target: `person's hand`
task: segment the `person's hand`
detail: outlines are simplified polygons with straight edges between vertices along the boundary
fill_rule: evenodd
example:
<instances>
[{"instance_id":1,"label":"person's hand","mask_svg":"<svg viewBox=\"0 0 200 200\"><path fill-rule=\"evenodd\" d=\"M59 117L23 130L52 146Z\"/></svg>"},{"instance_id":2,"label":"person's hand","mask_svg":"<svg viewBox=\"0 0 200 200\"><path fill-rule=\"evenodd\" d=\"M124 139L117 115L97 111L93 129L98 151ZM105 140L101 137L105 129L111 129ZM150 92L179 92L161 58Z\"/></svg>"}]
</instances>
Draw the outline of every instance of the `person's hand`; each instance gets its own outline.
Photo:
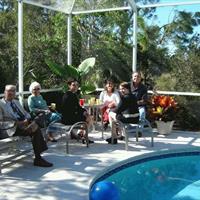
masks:
<instances>
[{"instance_id":1,"label":"person's hand","mask_svg":"<svg viewBox=\"0 0 200 200\"><path fill-rule=\"evenodd\" d=\"M29 121L30 120L26 119L22 122L24 122L24 126L28 126L29 122Z\"/></svg>"},{"instance_id":2,"label":"person's hand","mask_svg":"<svg viewBox=\"0 0 200 200\"><path fill-rule=\"evenodd\" d=\"M115 103L113 102L112 102L108 104L108 108L112 108L115 107Z\"/></svg>"},{"instance_id":3,"label":"person's hand","mask_svg":"<svg viewBox=\"0 0 200 200\"><path fill-rule=\"evenodd\" d=\"M51 111L47 109L46 111L45 109L45 114L47 114L51 113Z\"/></svg>"},{"instance_id":4,"label":"person's hand","mask_svg":"<svg viewBox=\"0 0 200 200\"><path fill-rule=\"evenodd\" d=\"M17 125L22 127L23 125L24 127L28 126L29 122L28 119L26 119L22 121L17 121Z\"/></svg>"}]
</instances>

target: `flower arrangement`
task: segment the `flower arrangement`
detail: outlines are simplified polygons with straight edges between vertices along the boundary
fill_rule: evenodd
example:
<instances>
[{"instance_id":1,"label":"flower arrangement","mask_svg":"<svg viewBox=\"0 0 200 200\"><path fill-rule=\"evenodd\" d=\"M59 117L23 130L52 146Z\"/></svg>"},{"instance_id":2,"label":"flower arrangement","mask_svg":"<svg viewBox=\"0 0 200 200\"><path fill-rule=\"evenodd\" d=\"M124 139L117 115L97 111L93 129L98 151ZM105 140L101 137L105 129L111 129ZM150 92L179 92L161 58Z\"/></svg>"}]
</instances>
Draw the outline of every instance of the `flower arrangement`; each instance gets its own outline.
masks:
<instances>
[{"instance_id":1,"label":"flower arrangement","mask_svg":"<svg viewBox=\"0 0 200 200\"><path fill-rule=\"evenodd\" d=\"M177 103L174 98L170 96L160 95L153 95L150 101L150 116L153 120L157 120L166 122L167 121L171 121L175 120L175 116L177 111Z\"/></svg>"}]
</instances>

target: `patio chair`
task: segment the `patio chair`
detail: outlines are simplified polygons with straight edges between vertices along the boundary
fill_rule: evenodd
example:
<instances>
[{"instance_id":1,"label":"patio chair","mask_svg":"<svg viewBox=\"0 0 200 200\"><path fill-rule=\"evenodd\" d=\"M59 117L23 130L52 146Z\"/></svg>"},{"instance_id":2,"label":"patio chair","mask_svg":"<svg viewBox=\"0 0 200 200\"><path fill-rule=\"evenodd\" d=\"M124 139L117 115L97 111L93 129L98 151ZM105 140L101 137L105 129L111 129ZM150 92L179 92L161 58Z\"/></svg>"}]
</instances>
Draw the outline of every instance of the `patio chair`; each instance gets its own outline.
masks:
<instances>
[{"instance_id":1,"label":"patio chair","mask_svg":"<svg viewBox=\"0 0 200 200\"><path fill-rule=\"evenodd\" d=\"M72 130L77 129L81 129L85 131L85 141L86 147L89 147L88 131L88 127L86 122L82 121L78 122L72 125L65 125L61 123L57 122L53 122L48 125L47 130L46 132L51 131L49 132L53 132L55 131L60 133L61 137L62 137L63 133L65 135L66 139L66 152L68 155L69 151L69 143L72 131Z\"/></svg>"},{"instance_id":2,"label":"patio chair","mask_svg":"<svg viewBox=\"0 0 200 200\"><path fill-rule=\"evenodd\" d=\"M8 118L5 119L0 121L0 155L6 151L9 156L6 157L1 159L0 162L0 175L1 173L1 169L4 167L11 165L12 161L11 163L12 159L13 161L18 157L25 155L31 151L32 151L32 145L31 147L28 145L24 145L25 143L30 142L30 138L29 140L28 137L20 136L15 136L9 137L7 133L3 132L6 131L13 131L13 128L15 128L16 124L12 119Z\"/></svg>"},{"instance_id":3,"label":"patio chair","mask_svg":"<svg viewBox=\"0 0 200 200\"><path fill-rule=\"evenodd\" d=\"M119 126L122 131L123 136L124 134L125 140L125 150L128 151L129 134L133 134L135 133L136 138L136 142L138 142L139 132L142 132L147 131L151 133L151 147L155 146L154 145L154 135L150 122L148 120L144 119L143 121L139 121L139 123L137 124L126 123L122 123L122 122L118 120L117 122L112 122L117 124L117 126ZM113 145L114 141L114 137L113 132L112 130L112 135L111 142Z\"/></svg>"},{"instance_id":4,"label":"patio chair","mask_svg":"<svg viewBox=\"0 0 200 200\"><path fill-rule=\"evenodd\" d=\"M48 124L45 116L45 113L42 113L33 115L33 112L32 115L32 119L36 120L40 125L42 133L43 133L44 137L46 140L47 142L47 138L48 132L52 132L59 133L62 138L62 135L65 135L66 139L66 152L68 155L69 151L69 142L72 130L75 129L83 129L85 132L85 142L87 147L89 147L88 130L87 123L83 121L75 123L76 124L70 125L64 125L63 123L55 121ZM24 101L24 106L28 113L29 111L30 113L27 100ZM39 118L38 119L38 120L35 119Z\"/></svg>"}]
</instances>

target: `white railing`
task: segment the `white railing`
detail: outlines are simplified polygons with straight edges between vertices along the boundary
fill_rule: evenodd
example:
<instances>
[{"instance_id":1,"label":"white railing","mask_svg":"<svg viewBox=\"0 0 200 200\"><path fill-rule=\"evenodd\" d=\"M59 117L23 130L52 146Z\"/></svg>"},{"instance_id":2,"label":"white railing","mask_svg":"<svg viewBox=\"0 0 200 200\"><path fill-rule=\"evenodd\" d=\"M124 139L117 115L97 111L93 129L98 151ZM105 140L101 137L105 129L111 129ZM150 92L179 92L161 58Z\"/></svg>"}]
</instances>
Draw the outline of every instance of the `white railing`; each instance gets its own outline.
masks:
<instances>
[{"instance_id":1,"label":"white railing","mask_svg":"<svg viewBox=\"0 0 200 200\"><path fill-rule=\"evenodd\" d=\"M150 94L156 94L154 93L161 94L169 95L180 96L200 96L200 93L188 92L183 92L169 91L162 91L158 90L154 91L150 90L147 92Z\"/></svg>"},{"instance_id":2,"label":"white railing","mask_svg":"<svg viewBox=\"0 0 200 200\"><path fill-rule=\"evenodd\" d=\"M54 92L58 91L62 91L62 88L57 88L53 89L42 89L41 92L42 93ZM25 91L22 93L23 95L27 94L31 94L31 92L29 91ZM5 94L0 94L0 97L3 97L4 95ZM17 92L16 94L18 97L19 93L19 92Z\"/></svg>"},{"instance_id":3,"label":"white railing","mask_svg":"<svg viewBox=\"0 0 200 200\"><path fill-rule=\"evenodd\" d=\"M184 92L168 91L162 91L158 90L154 91L152 90L148 90L148 94L156 94L154 93L167 95L182 96L200 96L200 93L190 92ZM42 93L54 92L58 91L62 91L62 88L57 88L53 89L42 89L41 92ZM23 94L23 95L27 94L31 94L32 93L28 91L24 91ZM98 88L95 90L99 92L104 90L102 89L104 88ZM0 97L3 97L4 95L5 94L0 94ZM19 94L17 91L16 95L18 96Z\"/></svg>"}]
</instances>

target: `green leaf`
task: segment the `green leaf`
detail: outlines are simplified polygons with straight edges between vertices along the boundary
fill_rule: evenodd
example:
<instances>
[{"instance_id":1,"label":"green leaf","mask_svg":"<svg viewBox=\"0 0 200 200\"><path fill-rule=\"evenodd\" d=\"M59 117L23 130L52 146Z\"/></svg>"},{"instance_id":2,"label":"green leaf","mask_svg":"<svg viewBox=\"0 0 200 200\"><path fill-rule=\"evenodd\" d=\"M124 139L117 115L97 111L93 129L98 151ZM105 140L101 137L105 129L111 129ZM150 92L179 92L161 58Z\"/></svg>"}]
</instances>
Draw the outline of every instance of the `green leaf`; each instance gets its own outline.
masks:
<instances>
[{"instance_id":1,"label":"green leaf","mask_svg":"<svg viewBox=\"0 0 200 200\"><path fill-rule=\"evenodd\" d=\"M79 77L79 71L74 67L70 65L65 65L64 67L67 73L68 78L69 77L72 77L78 79Z\"/></svg>"},{"instance_id":2,"label":"green leaf","mask_svg":"<svg viewBox=\"0 0 200 200\"><path fill-rule=\"evenodd\" d=\"M94 67L95 63L95 58L93 57L86 59L78 66L78 71L79 71L81 75L86 75L90 70L91 69Z\"/></svg>"},{"instance_id":3,"label":"green leaf","mask_svg":"<svg viewBox=\"0 0 200 200\"><path fill-rule=\"evenodd\" d=\"M64 77L67 73L67 72L64 67L60 66L62 65L57 64L52 61L48 59L45 59L45 62L48 66L52 72L61 77Z\"/></svg>"},{"instance_id":4,"label":"green leaf","mask_svg":"<svg viewBox=\"0 0 200 200\"><path fill-rule=\"evenodd\" d=\"M92 84L88 84L90 83L86 84L85 84L81 86L81 90L82 94L88 94L95 91L96 87Z\"/></svg>"},{"instance_id":5,"label":"green leaf","mask_svg":"<svg viewBox=\"0 0 200 200\"><path fill-rule=\"evenodd\" d=\"M58 64L57 64L52 61L48 59L45 59L46 64L47 64L51 71L60 77L64 79L67 79L68 77L79 78L79 74L78 70L74 67L69 65L62 66Z\"/></svg>"}]
</instances>

